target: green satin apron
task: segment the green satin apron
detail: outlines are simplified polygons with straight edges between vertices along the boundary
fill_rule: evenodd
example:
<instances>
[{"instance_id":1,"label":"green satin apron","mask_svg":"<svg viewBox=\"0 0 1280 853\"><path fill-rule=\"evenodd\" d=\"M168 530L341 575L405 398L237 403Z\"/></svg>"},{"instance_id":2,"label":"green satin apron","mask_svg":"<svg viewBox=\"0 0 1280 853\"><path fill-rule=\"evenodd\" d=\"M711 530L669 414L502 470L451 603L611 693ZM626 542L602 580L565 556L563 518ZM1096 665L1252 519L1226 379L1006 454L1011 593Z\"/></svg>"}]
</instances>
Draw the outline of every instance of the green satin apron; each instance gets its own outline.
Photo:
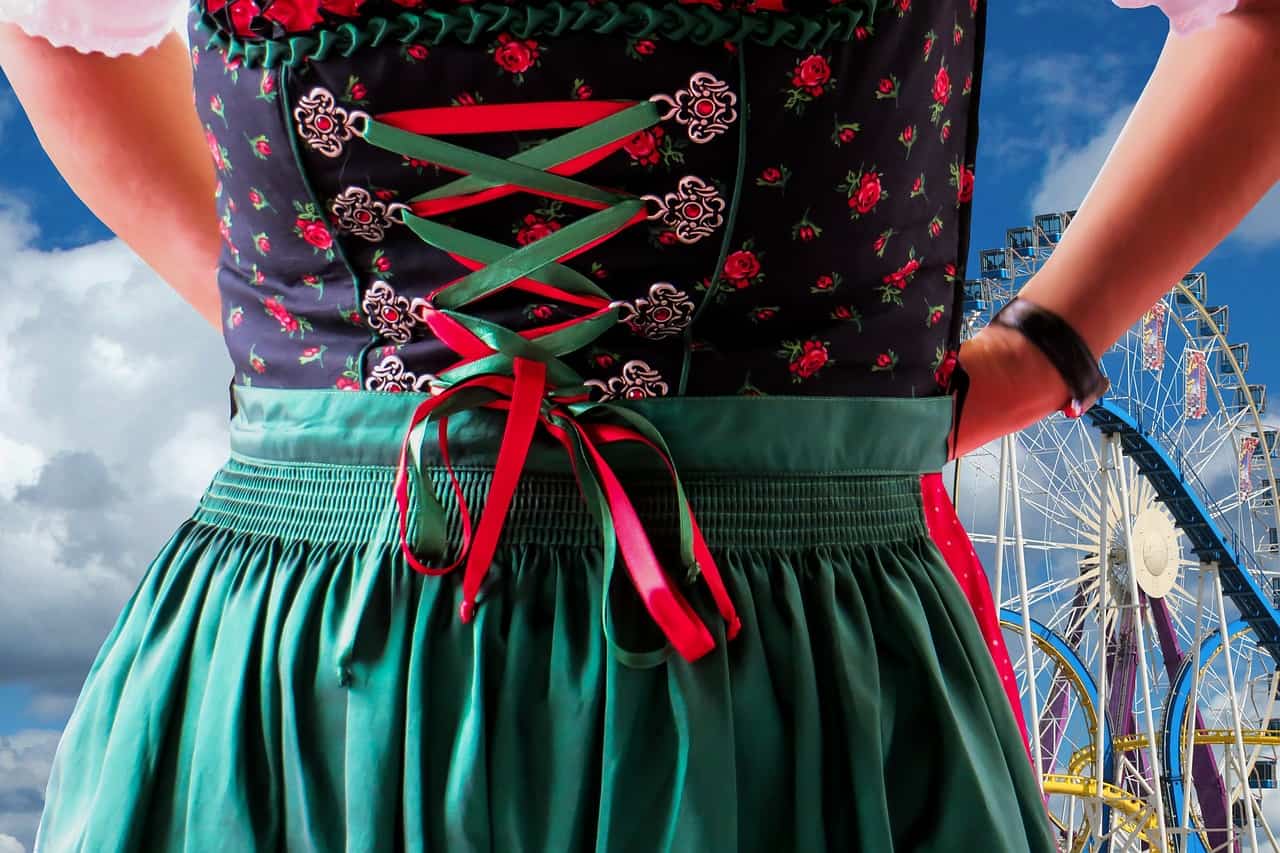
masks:
<instances>
[{"instance_id":1,"label":"green satin apron","mask_svg":"<svg viewBox=\"0 0 1280 853\"><path fill-rule=\"evenodd\" d=\"M743 625L730 641L704 586L680 584L715 636L715 649L691 664L676 655L634 663L664 641L620 571L606 594L601 530L560 445L543 435L535 442L472 621L459 619L460 572L430 577L410 569L400 551L392 484L404 426L423 395L236 386L229 456L194 510L155 557L94 662L56 755L37 843L39 851L603 851L1036 851L1053 851L1046 815L1012 711L967 601L925 529L919 475L943 467L950 398L658 398L627 402L661 430ZM670 479L648 454L609 450L660 557L676 551L680 525ZM451 462L474 516L482 509L502 428L501 412L472 409L449 420ZM451 542L458 542L461 520L435 443L424 438L408 542L422 544L422 482L433 485Z\"/></svg>"}]
</instances>

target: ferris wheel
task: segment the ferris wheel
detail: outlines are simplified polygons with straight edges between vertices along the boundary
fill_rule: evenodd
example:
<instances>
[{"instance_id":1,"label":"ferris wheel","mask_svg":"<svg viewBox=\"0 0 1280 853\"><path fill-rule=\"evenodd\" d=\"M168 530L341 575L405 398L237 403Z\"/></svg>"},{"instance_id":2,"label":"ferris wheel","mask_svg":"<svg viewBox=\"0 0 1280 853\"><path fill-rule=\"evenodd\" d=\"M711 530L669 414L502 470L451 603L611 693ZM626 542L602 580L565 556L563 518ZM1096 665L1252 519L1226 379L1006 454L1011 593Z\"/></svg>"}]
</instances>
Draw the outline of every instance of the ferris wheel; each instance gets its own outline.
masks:
<instances>
[{"instance_id":1,"label":"ferris wheel","mask_svg":"<svg viewBox=\"0 0 1280 853\"><path fill-rule=\"evenodd\" d=\"M1264 421L1265 387L1248 381L1249 344L1229 342L1229 307L1209 304L1206 275L1193 272L1175 284L1102 359L1112 388L1084 419L1056 416L963 457L950 473L953 498L989 573L1014 666L1042 789L1063 851L1280 851L1280 791L1274 790L1280 749L1280 507L1276 500L1280 437ZM966 335L982 327L1048 258L1075 213L1039 214L1032 225L1007 230L1004 246L981 252L981 278L965 282Z\"/></svg>"}]
</instances>

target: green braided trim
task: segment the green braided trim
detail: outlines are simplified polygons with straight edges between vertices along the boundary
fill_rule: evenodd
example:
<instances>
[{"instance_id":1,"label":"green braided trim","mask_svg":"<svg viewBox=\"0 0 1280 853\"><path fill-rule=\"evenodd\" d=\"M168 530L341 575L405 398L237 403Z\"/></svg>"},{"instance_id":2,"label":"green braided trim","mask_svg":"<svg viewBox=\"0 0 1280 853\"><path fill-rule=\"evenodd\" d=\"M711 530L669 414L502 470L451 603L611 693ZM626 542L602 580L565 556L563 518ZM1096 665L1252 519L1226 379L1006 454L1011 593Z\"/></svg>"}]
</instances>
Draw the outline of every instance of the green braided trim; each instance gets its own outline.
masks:
<instances>
[{"instance_id":1,"label":"green braided trim","mask_svg":"<svg viewBox=\"0 0 1280 853\"><path fill-rule=\"evenodd\" d=\"M240 57L245 66L272 68L283 65L296 66L310 59L323 60L336 54L348 58L362 47L389 44L440 43L454 38L468 45L506 31L520 38L558 36L569 32L618 33L634 38L692 41L700 45L747 41L817 51L830 41L853 41L857 27L873 20L879 0L848 0L819 14L776 12L717 11L704 4L626 2L621 4L610 0L594 4L586 0L550 1L538 6L510 6L487 2L462 5L453 11L431 10L401 13L392 18L376 17L279 39L245 38L223 30L217 19L204 11L201 24L210 32L209 44L226 52L229 59Z\"/></svg>"}]
</instances>

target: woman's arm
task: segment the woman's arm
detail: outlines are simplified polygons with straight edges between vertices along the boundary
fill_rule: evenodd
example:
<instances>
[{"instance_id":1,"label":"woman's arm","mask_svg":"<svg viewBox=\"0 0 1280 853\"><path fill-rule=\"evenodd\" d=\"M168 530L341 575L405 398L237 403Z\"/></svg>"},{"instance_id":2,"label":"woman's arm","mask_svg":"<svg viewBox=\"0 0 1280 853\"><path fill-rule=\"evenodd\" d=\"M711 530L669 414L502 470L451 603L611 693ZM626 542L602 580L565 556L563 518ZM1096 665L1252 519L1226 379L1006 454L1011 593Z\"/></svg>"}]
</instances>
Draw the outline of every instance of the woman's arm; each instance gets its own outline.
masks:
<instances>
[{"instance_id":1,"label":"woman's arm","mask_svg":"<svg viewBox=\"0 0 1280 853\"><path fill-rule=\"evenodd\" d=\"M1280 0L1254 0L1219 18L1214 26L1185 36L1170 35L1145 88L1106 161L1055 250L1022 290L1022 295L1067 319L1098 356L1117 341L1138 318L1228 235L1280 178ZM972 379L956 440L961 454L1051 414L1068 399L1067 388L1044 356L1015 331L989 326L963 345L959 358Z\"/></svg>"},{"instance_id":2,"label":"woman's arm","mask_svg":"<svg viewBox=\"0 0 1280 853\"><path fill-rule=\"evenodd\" d=\"M221 320L215 268L221 246L215 200L216 174L193 103L191 59L179 34L170 33L155 47L140 54L112 57L53 45L41 38L28 35L15 25L0 22L0 66L8 78L49 157L85 205L220 332Z\"/></svg>"}]
</instances>

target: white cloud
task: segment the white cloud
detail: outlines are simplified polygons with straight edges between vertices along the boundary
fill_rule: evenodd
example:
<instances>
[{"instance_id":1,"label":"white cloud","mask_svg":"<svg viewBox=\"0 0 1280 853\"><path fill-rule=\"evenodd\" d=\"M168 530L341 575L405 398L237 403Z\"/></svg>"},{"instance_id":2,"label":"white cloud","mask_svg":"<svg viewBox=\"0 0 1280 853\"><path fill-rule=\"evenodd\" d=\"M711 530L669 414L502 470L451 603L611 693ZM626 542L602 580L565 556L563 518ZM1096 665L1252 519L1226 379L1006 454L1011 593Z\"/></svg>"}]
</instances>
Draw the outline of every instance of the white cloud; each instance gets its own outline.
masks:
<instances>
[{"instance_id":1,"label":"white cloud","mask_svg":"<svg viewBox=\"0 0 1280 853\"><path fill-rule=\"evenodd\" d=\"M47 253L34 248L38 233L22 203L0 196L0 337L0 575L0 682L25 682L36 696L25 711L32 719L64 719L94 656L148 564L179 523L189 515L216 468L227 458L227 384L232 368L220 336L118 239ZM57 730L23 732L0 740L0 853L31 844Z\"/></svg>"},{"instance_id":2,"label":"white cloud","mask_svg":"<svg viewBox=\"0 0 1280 853\"><path fill-rule=\"evenodd\" d=\"M31 680L51 696L74 691L123 604L155 552L190 511L218 465L226 459L227 383L232 369L219 334L117 239L73 249L44 252L33 247L37 232L22 205L0 197L0 328L0 518L0 588L0 681Z\"/></svg>"},{"instance_id":3,"label":"white cloud","mask_svg":"<svg viewBox=\"0 0 1280 853\"><path fill-rule=\"evenodd\" d=\"M1116 142L1135 105L1129 102L1113 110L1104 120L1100 129L1094 136L1077 146L1059 144L1048 149L1045 166L1039 182L1031 193L1029 218L1040 213L1078 208L1090 189ZM1260 201L1226 239L1246 248L1265 249L1280 243L1280 184L1276 184Z\"/></svg>"},{"instance_id":4,"label":"white cloud","mask_svg":"<svg viewBox=\"0 0 1280 853\"><path fill-rule=\"evenodd\" d=\"M1069 210L1077 208L1088 192L1120 133L1132 110L1134 104L1124 104L1112 112L1104 121L1098 134L1079 147L1060 145L1049 150L1046 165L1040 181L1032 193L1028 219L1037 214L1049 211Z\"/></svg>"},{"instance_id":5,"label":"white cloud","mask_svg":"<svg viewBox=\"0 0 1280 853\"><path fill-rule=\"evenodd\" d=\"M1248 248L1271 248L1280 243L1280 183L1278 183L1262 198L1235 230L1232 235Z\"/></svg>"},{"instance_id":6,"label":"white cloud","mask_svg":"<svg viewBox=\"0 0 1280 853\"><path fill-rule=\"evenodd\" d=\"M30 729L17 732L9 736L0 736L0 853L8 853L12 850L23 851L33 843L35 830L43 804L44 793L52 761L60 735L57 730L41 729Z\"/></svg>"}]
</instances>

